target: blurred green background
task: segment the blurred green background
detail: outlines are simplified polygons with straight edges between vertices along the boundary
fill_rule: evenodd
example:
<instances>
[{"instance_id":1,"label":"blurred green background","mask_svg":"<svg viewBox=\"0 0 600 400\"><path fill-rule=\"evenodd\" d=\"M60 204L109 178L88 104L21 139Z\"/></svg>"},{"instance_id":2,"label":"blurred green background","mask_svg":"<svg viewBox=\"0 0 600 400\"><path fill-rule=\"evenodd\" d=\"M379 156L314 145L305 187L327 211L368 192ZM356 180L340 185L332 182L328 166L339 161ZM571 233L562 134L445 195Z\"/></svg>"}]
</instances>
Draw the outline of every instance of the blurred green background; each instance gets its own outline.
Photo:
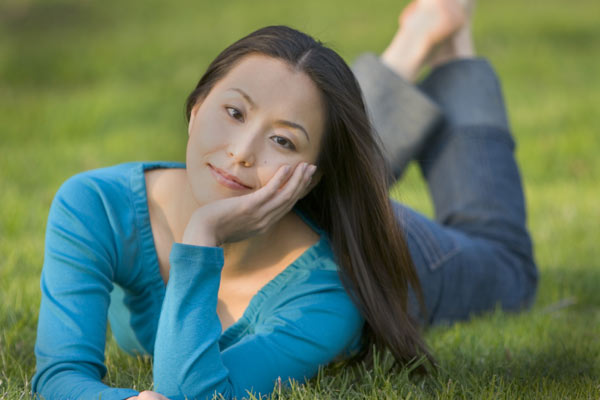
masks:
<instances>
[{"instance_id":1,"label":"blurred green background","mask_svg":"<svg viewBox=\"0 0 600 400\"><path fill-rule=\"evenodd\" d=\"M228 44L257 28L272 24L286 24L305 31L328 43L350 62L363 51L382 52L397 27L397 16L406 3L383 0L363 1L175 1L1 0L0 5L0 399L25 397L35 361L33 355L46 215L54 193L65 179L80 171L132 160L184 160L187 133L183 109L184 100L212 58ZM598 248L600 215L600 162L597 156L600 146L600 4L597 0L478 1L474 24L476 49L494 64L502 80L524 181L529 213L529 227L534 238L541 277L538 300L532 311L510 316L498 311L466 323L431 329L426 336L443 368L441 374L419 386L398 375L385 382L362 380L354 396L373 398L410 394L417 397L514 397L598 398L600 394L600 252ZM108 351L109 383L145 388L151 381L147 360L128 360L110 341ZM412 166L403 182L395 186L393 196L431 215L431 206L417 169ZM289 393L290 398L330 398L344 384L335 376ZM378 384L383 392L368 394Z\"/></svg>"}]
</instances>

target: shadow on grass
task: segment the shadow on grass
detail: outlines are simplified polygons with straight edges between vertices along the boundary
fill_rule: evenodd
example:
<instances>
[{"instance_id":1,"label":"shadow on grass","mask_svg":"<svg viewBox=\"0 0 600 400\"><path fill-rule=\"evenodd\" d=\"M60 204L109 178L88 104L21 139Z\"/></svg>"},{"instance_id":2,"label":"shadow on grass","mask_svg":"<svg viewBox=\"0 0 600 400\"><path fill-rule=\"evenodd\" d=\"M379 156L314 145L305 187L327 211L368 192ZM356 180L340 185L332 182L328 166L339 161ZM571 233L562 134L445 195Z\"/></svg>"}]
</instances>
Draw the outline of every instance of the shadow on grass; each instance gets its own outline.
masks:
<instances>
[{"instance_id":1,"label":"shadow on grass","mask_svg":"<svg viewBox=\"0 0 600 400\"><path fill-rule=\"evenodd\" d=\"M518 384L531 384L535 382L550 381L563 384L568 384L578 379L587 378L596 379L600 371L599 366L598 349L593 332L581 330L582 326L576 327L566 325L565 329L574 328L578 330L577 334L564 335L560 332L555 332L545 339L543 344L534 348L526 348L511 350L507 346L503 351L505 360L500 360L483 365L472 360L471 368L466 368L472 376L483 382L488 381L494 376L502 377L505 382L514 382ZM450 377L454 375L450 371Z\"/></svg>"},{"instance_id":2,"label":"shadow on grass","mask_svg":"<svg viewBox=\"0 0 600 400\"><path fill-rule=\"evenodd\" d=\"M590 266L586 268L578 267L567 266L550 267L544 268L540 274L540 291L536 308L547 307L553 302L563 299L570 298L574 299L574 304L567 309L570 310L597 310L600 305L600 265L596 266ZM591 253L587 259L594 259Z\"/></svg>"}]
</instances>

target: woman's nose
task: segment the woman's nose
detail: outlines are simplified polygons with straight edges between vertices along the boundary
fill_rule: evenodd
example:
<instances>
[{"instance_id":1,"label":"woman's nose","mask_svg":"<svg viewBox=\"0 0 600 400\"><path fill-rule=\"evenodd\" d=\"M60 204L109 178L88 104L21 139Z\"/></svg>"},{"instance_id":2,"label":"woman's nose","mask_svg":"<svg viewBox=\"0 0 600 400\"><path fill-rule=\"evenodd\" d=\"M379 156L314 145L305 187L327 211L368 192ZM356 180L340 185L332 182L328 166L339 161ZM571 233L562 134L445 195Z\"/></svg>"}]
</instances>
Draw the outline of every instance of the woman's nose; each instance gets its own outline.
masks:
<instances>
[{"instance_id":1,"label":"woman's nose","mask_svg":"<svg viewBox=\"0 0 600 400\"><path fill-rule=\"evenodd\" d=\"M235 138L235 142L230 144L227 150L228 156L234 159L237 164L240 164L245 167L249 167L255 164L256 158L256 142L256 137L252 137L255 135L247 134L242 137L239 136Z\"/></svg>"}]
</instances>

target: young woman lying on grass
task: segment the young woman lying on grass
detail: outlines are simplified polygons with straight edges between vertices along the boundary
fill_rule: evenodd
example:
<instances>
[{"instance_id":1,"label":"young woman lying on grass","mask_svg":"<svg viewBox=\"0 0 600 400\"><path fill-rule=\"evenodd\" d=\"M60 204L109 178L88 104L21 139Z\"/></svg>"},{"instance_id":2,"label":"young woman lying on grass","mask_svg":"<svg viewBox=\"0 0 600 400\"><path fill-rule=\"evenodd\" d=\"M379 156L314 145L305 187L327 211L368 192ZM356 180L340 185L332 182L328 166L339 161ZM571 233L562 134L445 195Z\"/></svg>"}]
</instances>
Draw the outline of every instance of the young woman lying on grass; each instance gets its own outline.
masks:
<instances>
[{"instance_id":1,"label":"young woman lying on grass","mask_svg":"<svg viewBox=\"0 0 600 400\"><path fill-rule=\"evenodd\" d=\"M216 57L188 99L189 137L185 164L169 162L129 163L82 173L65 182L54 199L48 220L36 354L37 368L32 391L45 399L86 398L119 399L134 398L205 399L217 394L229 399L243 397L250 392L269 393L278 379L303 381L334 359L368 360L373 346L389 349L400 365L428 354L414 319L430 323L464 318L500 303L507 309L518 309L533 298L536 276L525 219L521 185L498 83L488 62L472 57L467 10L453 0L417 0L402 12L400 29L381 59L367 53L358 60L353 72L336 53L301 32L282 26L264 27L233 44ZM153 355L154 392L110 387L103 384L105 336L108 322L119 345L128 352ZM398 178L409 160L418 160L434 198L436 222L388 199L388 163ZM426 63L434 69L418 87L410 84ZM385 154L369 121L359 81ZM427 313L417 310L421 292Z\"/></svg>"}]
</instances>

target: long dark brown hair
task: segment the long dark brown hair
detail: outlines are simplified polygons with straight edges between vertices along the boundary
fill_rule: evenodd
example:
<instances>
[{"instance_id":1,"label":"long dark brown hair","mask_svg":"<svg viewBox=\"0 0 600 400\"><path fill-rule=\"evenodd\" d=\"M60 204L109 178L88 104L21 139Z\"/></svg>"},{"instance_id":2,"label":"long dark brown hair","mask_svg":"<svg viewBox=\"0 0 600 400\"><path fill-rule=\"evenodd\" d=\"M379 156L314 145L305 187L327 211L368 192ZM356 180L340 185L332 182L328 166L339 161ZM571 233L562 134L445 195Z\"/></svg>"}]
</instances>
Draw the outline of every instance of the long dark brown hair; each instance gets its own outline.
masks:
<instances>
[{"instance_id":1,"label":"long dark brown hair","mask_svg":"<svg viewBox=\"0 0 600 400\"><path fill-rule=\"evenodd\" d=\"M221 79L246 55L261 54L285 61L292 67L310 77L319 89L326 106L326 123L317 166L322 175L318 184L296 206L327 232L340 269L340 278L367 322L363 332L363 350L355 359L371 363L373 346L381 350L389 349L398 363L404 365L422 356L430 357L415 323L408 313L408 290L412 287L423 306L420 286L406 243L391 206L388 195L389 175L379 141L369 121L360 88L351 70L337 53L306 34L285 26L270 26L258 30L239 40L221 52L211 64L186 102L186 112L188 119L194 105L207 96L214 85Z\"/></svg>"}]
</instances>

